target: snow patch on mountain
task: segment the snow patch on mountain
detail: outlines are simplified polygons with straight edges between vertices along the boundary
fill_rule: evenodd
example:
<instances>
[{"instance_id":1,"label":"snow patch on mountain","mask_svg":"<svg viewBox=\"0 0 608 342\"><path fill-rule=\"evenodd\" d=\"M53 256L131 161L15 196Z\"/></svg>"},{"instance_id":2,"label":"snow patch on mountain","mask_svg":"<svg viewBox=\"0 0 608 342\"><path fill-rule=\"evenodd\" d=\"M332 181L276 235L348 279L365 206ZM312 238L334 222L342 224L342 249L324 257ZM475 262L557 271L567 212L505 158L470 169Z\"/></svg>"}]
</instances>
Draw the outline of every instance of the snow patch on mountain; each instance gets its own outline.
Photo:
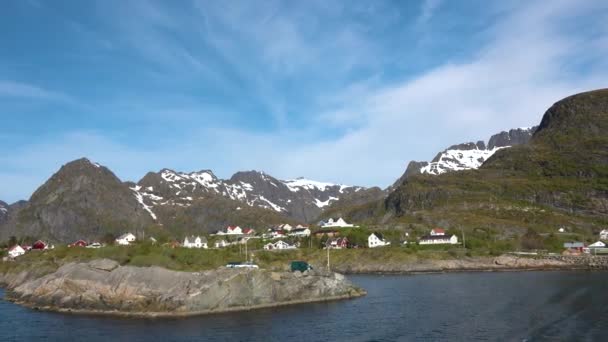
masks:
<instances>
[{"instance_id":1,"label":"snow patch on mountain","mask_svg":"<svg viewBox=\"0 0 608 342\"><path fill-rule=\"evenodd\" d=\"M139 192L139 191L138 187L134 187L130 189L134 191L134 193L135 197L140 204L141 204L143 209L147 211L154 220L158 220L156 214L152 211L152 207L146 204L144 200L144 193Z\"/></svg>"},{"instance_id":2,"label":"snow patch on mountain","mask_svg":"<svg viewBox=\"0 0 608 342\"><path fill-rule=\"evenodd\" d=\"M317 189L321 191L325 191L329 187L337 186L335 184L322 182L310 180L303 178L296 178L298 179L288 180L282 181L291 191L296 192L302 189L312 190ZM350 186L341 185L341 191L342 187L347 188Z\"/></svg>"},{"instance_id":3,"label":"snow patch on mountain","mask_svg":"<svg viewBox=\"0 0 608 342\"><path fill-rule=\"evenodd\" d=\"M477 149L467 150L449 149L441 153L437 161L433 161L419 171L422 173L437 175L447 172L454 171L458 171L478 168L497 151L506 147L497 147L491 150L485 149Z\"/></svg>"},{"instance_id":4,"label":"snow patch on mountain","mask_svg":"<svg viewBox=\"0 0 608 342\"><path fill-rule=\"evenodd\" d=\"M315 205L320 208L323 208L331 204L331 202L339 200L339 198L337 197L329 197L329 199L325 201L320 201L319 199L315 199Z\"/></svg>"}]
</instances>

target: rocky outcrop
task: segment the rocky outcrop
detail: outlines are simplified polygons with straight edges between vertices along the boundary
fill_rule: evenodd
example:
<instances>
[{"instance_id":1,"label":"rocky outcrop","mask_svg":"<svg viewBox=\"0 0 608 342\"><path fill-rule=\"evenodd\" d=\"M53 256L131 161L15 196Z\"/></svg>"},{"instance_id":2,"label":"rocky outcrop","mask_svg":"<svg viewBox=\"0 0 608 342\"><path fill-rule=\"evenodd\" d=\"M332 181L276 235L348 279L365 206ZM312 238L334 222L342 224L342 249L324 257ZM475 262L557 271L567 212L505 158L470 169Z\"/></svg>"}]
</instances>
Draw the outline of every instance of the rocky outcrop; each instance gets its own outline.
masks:
<instances>
[{"instance_id":1,"label":"rocky outcrop","mask_svg":"<svg viewBox=\"0 0 608 342\"><path fill-rule=\"evenodd\" d=\"M350 261L332 266L335 271L346 273L414 273L437 272L472 271L494 271L517 270L535 270L558 269L588 268L589 265L582 263L577 264L564 260L560 260L548 258L529 258L506 255L496 257L468 257L453 259L420 259L414 258L410 261L406 262L385 261L369 262Z\"/></svg>"},{"instance_id":2,"label":"rocky outcrop","mask_svg":"<svg viewBox=\"0 0 608 342\"><path fill-rule=\"evenodd\" d=\"M534 126L536 127L511 129L508 132L504 131L494 135L489 139L488 146L490 150L501 147L513 146L526 144L530 141L538 126Z\"/></svg>"},{"instance_id":3,"label":"rocky outcrop","mask_svg":"<svg viewBox=\"0 0 608 342\"><path fill-rule=\"evenodd\" d=\"M289 273L255 269L222 269L200 272L177 272L158 267L143 268L128 266L119 266L116 262L109 260L98 260L87 263L71 263L63 266L53 273L33 280L27 280L19 284L14 281L7 292L7 299L31 307L42 309L77 312L156 316L170 316L189 315L250 309L317 301L351 298L364 295L365 291L355 286L343 276L337 273L310 271Z\"/></svg>"}]
</instances>

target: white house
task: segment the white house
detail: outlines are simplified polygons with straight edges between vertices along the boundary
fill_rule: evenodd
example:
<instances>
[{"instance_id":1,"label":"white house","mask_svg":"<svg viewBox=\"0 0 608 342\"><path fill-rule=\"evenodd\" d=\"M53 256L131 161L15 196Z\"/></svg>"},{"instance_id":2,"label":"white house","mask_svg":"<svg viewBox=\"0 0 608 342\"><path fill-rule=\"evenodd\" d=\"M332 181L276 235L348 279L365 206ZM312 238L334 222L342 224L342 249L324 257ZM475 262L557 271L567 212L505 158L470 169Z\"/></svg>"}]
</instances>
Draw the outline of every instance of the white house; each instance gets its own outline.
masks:
<instances>
[{"instance_id":1,"label":"white house","mask_svg":"<svg viewBox=\"0 0 608 342\"><path fill-rule=\"evenodd\" d=\"M602 248L606 247L606 245L605 243L601 241L598 241L594 243L589 245L588 247L591 248Z\"/></svg>"},{"instance_id":2,"label":"white house","mask_svg":"<svg viewBox=\"0 0 608 342\"><path fill-rule=\"evenodd\" d=\"M278 241L273 243L272 242L265 245L264 246L264 250L279 250L296 249L297 247L281 240Z\"/></svg>"},{"instance_id":3,"label":"white house","mask_svg":"<svg viewBox=\"0 0 608 342\"><path fill-rule=\"evenodd\" d=\"M205 237L195 236L185 237L183 244L183 247L190 248L202 248L207 249L208 247L207 240Z\"/></svg>"},{"instance_id":4,"label":"white house","mask_svg":"<svg viewBox=\"0 0 608 342\"><path fill-rule=\"evenodd\" d=\"M308 228L310 227L307 225L298 224L295 228L297 229Z\"/></svg>"},{"instance_id":5,"label":"white house","mask_svg":"<svg viewBox=\"0 0 608 342\"><path fill-rule=\"evenodd\" d=\"M606 229L602 230L599 234L600 241L601 240L608 240L608 229Z\"/></svg>"},{"instance_id":6,"label":"white house","mask_svg":"<svg viewBox=\"0 0 608 342\"><path fill-rule=\"evenodd\" d=\"M243 231L241 227L237 226L228 226L225 233L227 235L242 235L243 233Z\"/></svg>"},{"instance_id":7,"label":"white house","mask_svg":"<svg viewBox=\"0 0 608 342\"><path fill-rule=\"evenodd\" d=\"M136 241L136 236L131 233L127 233L120 236L116 239L116 243L120 245L128 245L131 243Z\"/></svg>"},{"instance_id":8,"label":"white house","mask_svg":"<svg viewBox=\"0 0 608 342\"><path fill-rule=\"evenodd\" d=\"M432 229L430 233L431 236L444 236L445 234L445 230L441 228L434 228L436 229Z\"/></svg>"},{"instance_id":9,"label":"white house","mask_svg":"<svg viewBox=\"0 0 608 342\"><path fill-rule=\"evenodd\" d=\"M282 224L277 227L279 230L290 231L294 228L294 227L289 224L285 223L287 224Z\"/></svg>"},{"instance_id":10,"label":"white house","mask_svg":"<svg viewBox=\"0 0 608 342\"><path fill-rule=\"evenodd\" d=\"M282 230L274 228L270 228L267 233L263 234L262 238L268 238L273 239L282 238L286 237L286 232Z\"/></svg>"},{"instance_id":11,"label":"white house","mask_svg":"<svg viewBox=\"0 0 608 342\"><path fill-rule=\"evenodd\" d=\"M325 221L321 221L319 225L323 228L328 228L332 227L336 228L338 227L343 228L356 227L352 224L347 223L342 217L336 219L332 218L329 218L329 219Z\"/></svg>"},{"instance_id":12,"label":"white house","mask_svg":"<svg viewBox=\"0 0 608 342\"><path fill-rule=\"evenodd\" d=\"M311 234L311 232L309 228L297 228L295 229L294 229L288 234L289 236L300 237L309 237Z\"/></svg>"},{"instance_id":13,"label":"white house","mask_svg":"<svg viewBox=\"0 0 608 342\"><path fill-rule=\"evenodd\" d=\"M458 244L458 239L456 235L449 236L445 235L429 235L422 237L419 242L420 245L441 244Z\"/></svg>"},{"instance_id":14,"label":"white house","mask_svg":"<svg viewBox=\"0 0 608 342\"><path fill-rule=\"evenodd\" d=\"M371 248L381 247L385 246L390 245L390 242L386 241L381 233L372 233L368 238L368 247Z\"/></svg>"},{"instance_id":15,"label":"white house","mask_svg":"<svg viewBox=\"0 0 608 342\"><path fill-rule=\"evenodd\" d=\"M564 233L566 231L564 227L560 227L558 230L559 233Z\"/></svg>"},{"instance_id":16,"label":"white house","mask_svg":"<svg viewBox=\"0 0 608 342\"><path fill-rule=\"evenodd\" d=\"M19 245L14 245L16 246L11 247L8 252L8 256L11 258L15 258L24 254L25 254L26 251Z\"/></svg>"},{"instance_id":17,"label":"white house","mask_svg":"<svg viewBox=\"0 0 608 342\"><path fill-rule=\"evenodd\" d=\"M230 245L227 241L222 239L223 240L215 241L214 246L216 248L224 248Z\"/></svg>"}]
</instances>

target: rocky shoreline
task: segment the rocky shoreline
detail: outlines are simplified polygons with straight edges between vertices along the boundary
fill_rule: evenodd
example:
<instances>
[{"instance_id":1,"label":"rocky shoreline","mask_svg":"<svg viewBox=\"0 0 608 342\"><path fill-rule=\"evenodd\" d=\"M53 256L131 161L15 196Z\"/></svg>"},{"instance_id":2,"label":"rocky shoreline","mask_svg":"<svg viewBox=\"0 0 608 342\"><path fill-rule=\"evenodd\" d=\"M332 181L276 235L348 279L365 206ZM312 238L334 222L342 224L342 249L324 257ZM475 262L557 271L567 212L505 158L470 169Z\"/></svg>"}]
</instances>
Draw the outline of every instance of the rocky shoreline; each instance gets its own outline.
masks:
<instances>
[{"instance_id":1,"label":"rocky shoreline","mask_svg":"<svg viewBox=\"0 0 608 342\"><path fill-rule=\"evenodd\" d=\"M277 272L255 269L222 269L200 272L181 272L155 267L144 268L120 265L113 261L104 259L83 263L72 263L62 266L56 272L31 280L24 272L9 277L5 275L3 281L7 286L6 299L34 309L76 313L147 317L176 317L245 310L360 297L366 294L364 290L357 287L340 274L331 272Z\"/></svg>"},{"instance_id":2,"label":"rocky shoreline","mask_svg":"<svg viewBox=\"0 0 608 342\"><path fill-rule=\"evenodd\" d=\"M430 259L416 260L409 262L392 262L388 261L380 263L369 262L363 263L348 262L333 266L332 270L345 274L413 274L459 272L488 272L511 271L533 271L566 270L608 269L608 258L598 257L602 261L598 263L596 259L576 257L540 257L536 258L507 255L496 257L474 257L457 259L437 260Z\"/></svg>"}]
</instances>

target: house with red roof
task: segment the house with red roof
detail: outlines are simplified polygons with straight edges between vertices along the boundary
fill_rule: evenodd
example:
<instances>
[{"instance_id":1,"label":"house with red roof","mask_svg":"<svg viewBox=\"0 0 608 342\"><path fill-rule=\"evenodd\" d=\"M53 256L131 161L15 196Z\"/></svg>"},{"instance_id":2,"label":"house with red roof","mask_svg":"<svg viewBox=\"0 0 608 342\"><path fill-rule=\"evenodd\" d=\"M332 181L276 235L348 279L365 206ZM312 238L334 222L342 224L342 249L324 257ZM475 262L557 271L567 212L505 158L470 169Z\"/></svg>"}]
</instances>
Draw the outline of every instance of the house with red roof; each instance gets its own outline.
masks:
<instances>
[{"instance_id":1,"label":"house with red roof","mask_svg":"<svg viewBox=\"0 0 608 342\"><path fill-rule=\"evenodd\" d=\"M430 235L433 236L444 236L446 233L444 229L440 228L435 228L431 230Z\"/></svg>"},{"instance_id":2,"label":"house with red roof","mask_svg":"<svg viewBox=\"0 0 608 342\"><path fill-rule=\"evenodd\" d=\"M227 227L225 234L228 235L242 235L243 233L242 227L236 226L231 225Z\"/></svg>"},{"instance_id":3,"label":"house with red roof","mask_svg":"<svg viewBox=\"0 0 608 342\"><path fill-rule=\"evenodd\" d=\"M31 249L34 250L44 250L48 248L48 247L47 243L41 240L35 241L32 245Z\"/></svg>"},{"instance_id":4,"label":"house with red roof","mask_svg":"<svg viewBox=\"0 0 608 342\"><path fill-rule=\"evenodd\" d=\"M345 237L341 237L339 238L331 238L327 240L325 246L330 249L344 249L348 248L348 239Z\"/></svg>"},{"instance_id":5,"label":"house with red roof","mask_svg":"<svg viewBox=\"0 0 608 342\"><path fill-rule=\"evenodd\" d=\"M67 246L70 247L85 247L89 244L85 241L83 240L79 240Z\"/></svg>"}]
</instances>

